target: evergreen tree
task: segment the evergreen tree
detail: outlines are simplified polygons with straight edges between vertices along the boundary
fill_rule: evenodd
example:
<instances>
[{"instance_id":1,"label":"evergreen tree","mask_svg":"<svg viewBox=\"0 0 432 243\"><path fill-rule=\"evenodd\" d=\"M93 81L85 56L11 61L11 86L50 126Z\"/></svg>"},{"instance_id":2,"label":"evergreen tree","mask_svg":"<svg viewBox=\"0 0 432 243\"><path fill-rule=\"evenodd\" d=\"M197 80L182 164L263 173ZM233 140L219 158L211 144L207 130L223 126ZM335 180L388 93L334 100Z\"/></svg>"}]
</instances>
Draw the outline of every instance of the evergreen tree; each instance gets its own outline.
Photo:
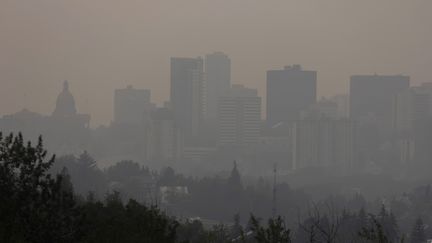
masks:
<instances>
[{"instance_id":1,"label":"evergreen tree","mask_svg":"<svg viewBox=\"0 0 432 243\"><path fill-rule=\"evenodd\" d=\"M234 161L232 170L230 176L228 180L228 185L232 190L236 192L240 192L243 188L240 174L237 168L237 164L236 161Z\"/></svg>"},{"instance_id":2,"label":"evergreen tree","mask_svg":"<svg viewBox=\"0 0 432 243\"><path fill-rule=\"evenodd\" d=\"M413 243L422 243L426 242L425 226L421 218L418 218L415 223L411 233L410 236L410 242Z\"/></svg>"},{"instance_id":3,"label":"evergreen tree","mask_svg":"<svg viewBox=\"0 0 432 243\"><path fill-rule=\"evenodd\" d=\"M251 229L253 232L258 243L291 243L291 234L290 230L286 226L284 221L279 215L276 219L270 218L268 221L268 227L261 226L259 220L252 216L251 217Z\"/></svg>"},{"instance_id":4,"label":"evergreen tree","mask_svg":"<svg viewBox=\"0 0 432 243\"><path fill-rule=\"evenodd\" d=\"M17 136L11 135L4 137L0 134L0 195L0 238L2 242L71 242L76 241L76 227L77 213L71 188L61 175L54 178L47 172L54 162L55 157L47 158L47 152L43 147L42 139L40 137L36 147L29 142L26 144L21 133ZM65 170L63 176L67 175Z\"/></svg>"}]
</instances>

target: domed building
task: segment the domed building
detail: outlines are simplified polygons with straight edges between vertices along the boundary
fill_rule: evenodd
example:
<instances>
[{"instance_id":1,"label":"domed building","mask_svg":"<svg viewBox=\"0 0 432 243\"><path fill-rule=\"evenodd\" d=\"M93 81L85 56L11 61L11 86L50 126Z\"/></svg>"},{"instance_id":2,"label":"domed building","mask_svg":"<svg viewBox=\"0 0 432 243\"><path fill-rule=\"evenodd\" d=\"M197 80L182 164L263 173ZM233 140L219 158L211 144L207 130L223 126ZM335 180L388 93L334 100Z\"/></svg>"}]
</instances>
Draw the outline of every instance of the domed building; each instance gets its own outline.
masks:
<instances>
[{"instance_id":1,"label":"domed building","mask_svg":"<svg viewBox=\"0 0 432 243\"><path fill-rule=\"evenodd\" d=\"M52 118L58 122L64 123L68 123L74 127L82 127L89 128L90 119L90 115L86 114L78 114L75 104L75 100L72 94L69 90L69 84L67 80L63 84L63 88L62 92L58 96L56 102L56 106L52 114Z\"/></svg>"},{"instance_id":2,"label":"domed building","mask_svg":"<svg viewBox=\"0 0 432 243\"><path fill-rule=\"evenodd\" d=\"M17 133L22 131L26 138L35 141L42 134L44 142L48 150L59 155L70 154L79 154L88 149L88 145L90 141L90 115L86 114L79 114L76 109L74 97L69 90L68 82L64 80L62 92L57 97L55 109L51 115L47 116L32 112L26 109L16 113L0 117L0 130L8 133L11 132Z\"/></svg>"},{"instance_id":3,"label":"domed building","mask_svg":"<svg viewBox=\"0 0 432 243\"><path fill-rule=\"evenodd\" d=\"M90 131L89 127L90 123L90 115L86 114L79 114L76 109L75 100L69 89L69 85L68 81L64 81L62 90L57 98L55 108L52 114L49 118L49 131L46 135L46 140L54 149L58 154L77 154L87 149L88 144L90 137Z\"/></svg>"},{"instance_id":4,"label":"domed building","mask_svg":"<svg viewBox=\"0 0 432 243\"><path fill-rule=\"evenodd\" d=\"M52 115L55 117L72 117L76 115L77 113L75 105L75 101L73 96L71 93L70 94L68 81L66 79L63 84L63 88L62 92L58 95L55 109Z\"/></svg>"}]
</instances>

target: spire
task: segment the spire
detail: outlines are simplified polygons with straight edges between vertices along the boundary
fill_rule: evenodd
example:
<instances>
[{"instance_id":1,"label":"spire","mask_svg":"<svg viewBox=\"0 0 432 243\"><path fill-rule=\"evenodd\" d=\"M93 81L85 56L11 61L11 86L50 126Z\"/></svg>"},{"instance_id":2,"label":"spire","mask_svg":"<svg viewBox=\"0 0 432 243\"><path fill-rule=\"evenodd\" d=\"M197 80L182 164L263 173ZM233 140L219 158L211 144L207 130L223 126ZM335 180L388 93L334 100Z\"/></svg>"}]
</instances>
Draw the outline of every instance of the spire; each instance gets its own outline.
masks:
<instances>
[{"instance_id":1,"label":"spire","mask_svg":"<svg viewBox=\"0 0 432 243\"><path fill-rule=\"evenodd\" d=\"M277 165L275 162L274 167L274 171L273 169L274 174L273 189L272 207L272 214L273 218L276 218L277 210L277 206L276 202L277 198L276 195L277 191Z\"/></svg>"}]
</instances>

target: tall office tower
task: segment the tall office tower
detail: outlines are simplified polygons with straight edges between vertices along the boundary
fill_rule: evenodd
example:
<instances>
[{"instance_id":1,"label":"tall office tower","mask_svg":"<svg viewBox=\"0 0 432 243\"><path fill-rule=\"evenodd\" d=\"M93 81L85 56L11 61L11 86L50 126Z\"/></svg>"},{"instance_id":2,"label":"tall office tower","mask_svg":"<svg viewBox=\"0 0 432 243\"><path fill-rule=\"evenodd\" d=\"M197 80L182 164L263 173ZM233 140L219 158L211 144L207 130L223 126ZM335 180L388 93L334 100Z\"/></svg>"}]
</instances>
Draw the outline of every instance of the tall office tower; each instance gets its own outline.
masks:
<instances>
[{"instance_id":1,"label":"tall office tower","mask_svg":"<svg viewBox=\"0 0 432 243\"><path fill-rule=\"evenodd\" d=\"M403 133L408 134L412 132L415 124L418 121L427 119L431 114L431 94L421 89L421 87L413 87L409 89L396 95L394 107L394 116L393 114L394 121L393 123L394 127L398 133Z\"/></svg>"},{"instance_id":2,"label":"tall office tower","mask_svg":"<svg viewBox=\"0 0 432 243\"><path fill-rule=\"evenodd\" d=\"M231 84L231 61L229 57L225 54L221 52L216 52L211 54L207 54L205 57L206 95L206 119L211 120L215 120L217 116L217 103L219 98L225 95L229 92Z\"/></svg>"},{"instance_id":3,"label":"tall office tower","mask_svg":"<svg viewBox=\"0 0 432 243\"><path fill-rule=\"evenodd\" d=\"M300 117L300 113L316 102L317 71L303 71L300 65L295 65L293 66L287 66L281 70L273 70L267 71L267 122L270 127L281 122L295 121Z\"/></svg>"},{"instance_id":4,"label":"tall office tower","mask_svg":"<svg viewBox=\"0 0 432 243\"><path fill-rule=\"evenodd\" d=\"M173 117L173 113L167 108L158 108L151 112L151 120L149 128L149 136L147 136L148 141L147 143L147 159L150 160L164 161L167 160L174 160L180 157L183 148L182 147L181 135L175 124Z\"/></svg>"},{"instance_id":5,"label":"tall office tower","mask_svg":"<svg viewBox=\"0 0 432 243\"><path fill-rule=\"evenodd\" d=\"M337 117L340 118L349 118L349 95L345 94L340 94L333 96L329 99L331 100L337 104Z\"/></svg>"},{"instance_id":6,"label":"tall office tower","mask_svg":"<svg viewBox=\"0 0 432 243\"><path fill-rule=\"evenodd\" d=\"M338 116L338 104L334 101L330 99L323 97L318 101L318 102L312 105L307 109L301 112L301 118L331 118L336 119Z\"/></svg>"},{"instance_id":7,"label":"tall office tower","mask_svg":"<svg viewBox=\"0 0 432 243\"><path fill-rule=\"evenodd\" d=\"M351 77L350 84L350 115L351 119L359 121L366 119L374 119L380 127L387 128L392 128L392 117L396 95L409 89L410 79L408 76L403 76L399 75L395 76L369 75L357 75Z\"/></svg>"},{"instance_id":8,"label":"tall office tower","mask_svg":"<svg viewBox=\"0 0 432 243\"><path fill-rule=\"evenodd\" d=\"M219 146L244 146L256 144L258 142L260 134L261 108L261 98L257 96L257 90L247 88L241 85L233 85L231 90L227 95L220 98L218 103L218 134L219 132L218 141Z\"/></svg>"},{"instance_id":9,"label":"tall office tower","mask_svg":"<svg viewBox=\"0 0 432 243\"><path fill-rule=\"evenodd\" d=\"M151 99L150 101L151 94L151 90L141 89L136 89L129 85L126 89L119 89L115 90L114 97L114 124L122 124L126 125L131 124L142 124L149 115L151 108Z\"/></svg>"},{"instance_id":10,"label":"tall office tower","mask_svg":"<svg viewBox=\"0 0 432 243\"><path fill-rule=\"evenodd\" d=\"M293 168L297 169L309 167L336 167L346 169L353 167L354 153L354 143L355 123L347 119L313 118L311 119L305 119L296 121L292 125L292 154Z\"/></svg>"},{"instance_id":11,"label":"tall office tower","mask_svg":"<svg viewBox=\"0 0 432 243\"><path fill-rule=\"evenodd\" d=\"M171 84L170 101L174 114L174 119L179 128L182 130L186 142L189 142L198 136L199 131L205 112L205 87L203 71L203 59L200 57L196 58L171 58Z\"/></svg>"},{"instance_id":12,"label":"tall office tower","mask_svg":"<svg viewBox=\"0 0 432 243\"><path fill-rule=\"evenodd\" d=\"M383 145L392 140L394 136L394 108L397 94L405 91L409 89L410 81L410 77L398 75L393 76L373 75L357 75L350 78L350 118L357 123L356 149L358 153L357 164L361 167L368 164L372 161L375 162L379 159L382 159Z\"/></svg>"}]
</instances>

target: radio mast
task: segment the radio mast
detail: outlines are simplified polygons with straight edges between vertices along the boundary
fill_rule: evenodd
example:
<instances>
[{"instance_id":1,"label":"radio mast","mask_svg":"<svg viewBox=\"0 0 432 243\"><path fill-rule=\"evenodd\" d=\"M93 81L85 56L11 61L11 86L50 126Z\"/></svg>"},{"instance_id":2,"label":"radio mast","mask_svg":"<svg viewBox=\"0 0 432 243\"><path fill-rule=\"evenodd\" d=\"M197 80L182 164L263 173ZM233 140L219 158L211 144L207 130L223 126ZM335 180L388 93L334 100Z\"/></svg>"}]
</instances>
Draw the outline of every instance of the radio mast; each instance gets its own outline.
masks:
<instances>
[{"instance_id":1,"label":"radio mast","mask_svg":"<svg viewBox=\"0 0 432 243\"><path fill-rule=\"evenodd\" d=\"M274 171L273 169L274 174L273 189L272 207L272 214L273 218L275 218L277 214L276 201L276 196L277 190L276 192L277 175L277 165L275 162L274 167Z\"/></svg>"}]
</instances>

